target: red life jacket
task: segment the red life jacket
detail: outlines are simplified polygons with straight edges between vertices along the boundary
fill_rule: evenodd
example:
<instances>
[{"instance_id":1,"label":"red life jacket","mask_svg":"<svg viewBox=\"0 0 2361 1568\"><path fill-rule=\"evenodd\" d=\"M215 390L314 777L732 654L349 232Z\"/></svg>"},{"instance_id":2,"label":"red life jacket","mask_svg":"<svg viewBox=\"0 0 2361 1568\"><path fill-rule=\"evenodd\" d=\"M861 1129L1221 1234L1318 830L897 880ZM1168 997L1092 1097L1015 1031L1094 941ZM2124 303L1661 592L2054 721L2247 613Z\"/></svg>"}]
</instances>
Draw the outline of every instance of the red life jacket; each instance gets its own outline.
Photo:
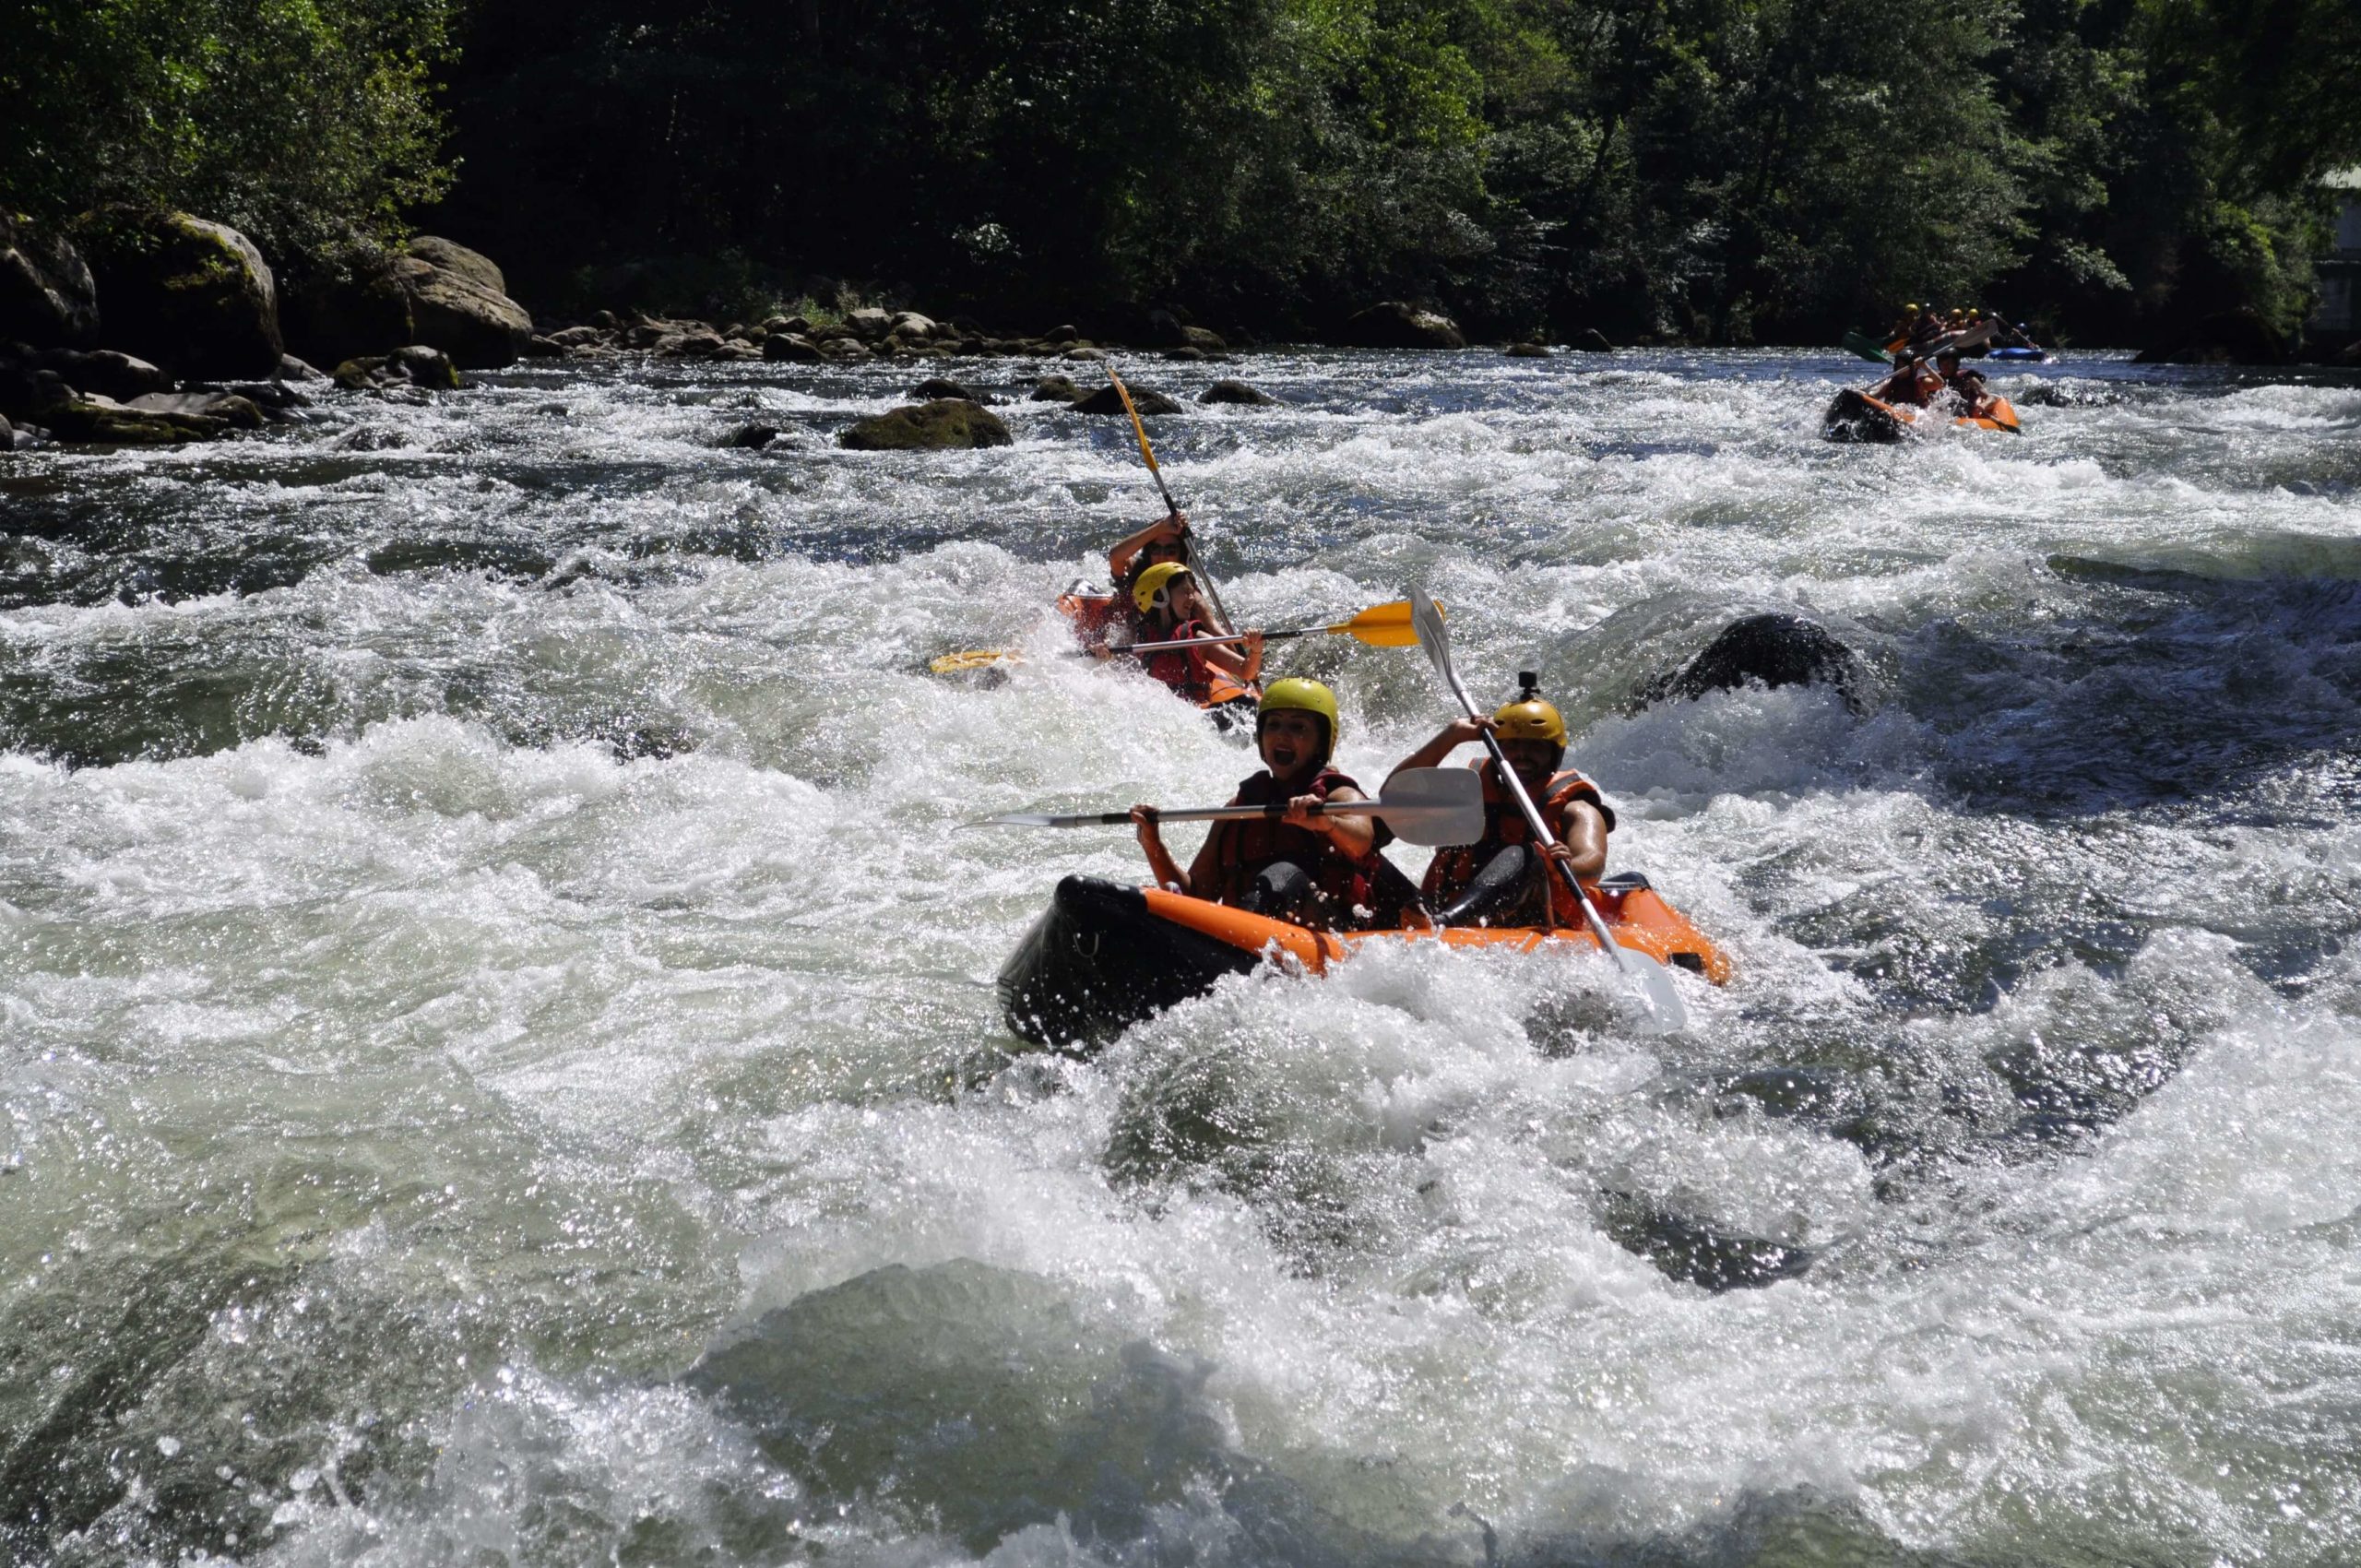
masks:
<instances>
[{"instance_id":1,"label":"red life jacket","mask_svg":"<svg viewBox=\"0 0 2361 1568\"><path fill-rule=\"evenodd\" d=\"M1532 835L1522 813L1501 785L1492 761L1489 757L1473 765L1481 778L1486 822L1484 836L1473 844L1441 848L1430 862L1420 887L1429 905L1439 908L1462 894L1486 864L1504 848L1528 842ZM1617 819L1594 785L1575 770L1562 770L1550 776L1534 800L1545 824L1563 840L1570 804L1580 801L1599 811L1610 833ZM1560 876L1549 874L1551 923L1572 924L1582 921L1582 910Z\"/></svg>"},{"instance_id":2,"label":"red life jacket","mask_svg":"<svg viewBox=\"0 0 2361 1568\"><path fill-rule=\"evenodd\" d=\"M1370 854L1357 859L1340 852L1331 837L1271 818L1216 823L1212 830L1216 854L1214 887L1197 895L1228 906L1241 904L1264 868L1285 860L1301 867L1341 918L1356 906L1369 906L1378 862L1377 850L1394 837L1380 819ZM1293 789L1282 787L1267 768L1240 783L1233 804L1265 805L1308 793L1325 801L1338 788L1360 789L1354 779L1324 765L1308 784Z\"/></svg>"},{"instance_id":3,"label":"red life jacket","mask_svg":"<svg viewBox=\"0 0 2361 1568\"><path fill-rule=\"evenodd\" d=\"M1205 703L1211 696L1211 670L1203 647L1169 650L1139 656L1147 672L1193 702ZM1219 635L1210 625L1196 620L1186 621L1169 631L1157 631L1144 618L1138 641L1169 641Z\"/></svg>"}]
</instances>

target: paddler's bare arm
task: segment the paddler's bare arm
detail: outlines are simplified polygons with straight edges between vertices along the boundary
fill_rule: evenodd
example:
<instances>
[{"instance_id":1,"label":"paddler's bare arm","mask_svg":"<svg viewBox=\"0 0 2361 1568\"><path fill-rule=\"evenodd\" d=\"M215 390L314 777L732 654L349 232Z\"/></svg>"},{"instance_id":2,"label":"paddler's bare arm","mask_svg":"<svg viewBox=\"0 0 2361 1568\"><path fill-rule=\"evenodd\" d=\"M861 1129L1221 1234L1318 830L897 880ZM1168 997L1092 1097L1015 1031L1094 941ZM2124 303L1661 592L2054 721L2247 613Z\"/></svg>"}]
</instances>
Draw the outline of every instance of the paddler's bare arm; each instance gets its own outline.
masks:
<instances>
[{"instance_id":1,"label":"paddler's bare arm","mask_svg":"<svg viewBox=\"0 0 2361 1568\"><path fill-rule=\"evenodd\" d=\"M1320 797L1307 794L1292 798L1283 822L1328 837L1342 855L1357 859L1369 853L1374 847L1375 819L1359 814L1313 814L1311 809L1320 803ZM1355 789L1339 786L1326 797L1329 804L1338 804L1368 799Z\"/></svg>"},{"instance_id":2,"label":"paddler's bare arm","mask_svg":"<svg viewBox=\"0 0 2361 1568\"><path fill-rule=\"evenodd\" d=\"M1578 878L1594 879L1605 873L1608 833L1602 813L1584 800L1566 803L1562 821L1558 825L1561 842L1552 848L1550 857L1567 865Z\"/></svg>"},{"instance_id":3,"label":"paddler's bare arm","mask_svg":"<svg viewBox=\"0 0 2361 1568\"><path fill-rule=\"evenodd\" d=\"M1130 814L1157 885L1174 888L1185 895L1191 892L1192 885L1192 875L1181 871L1162 841L1156 808L1145 803L1133 805Z\"/></svg>"},{"instance_id":4,"label":"paddler's bare arm","mask_svg":"<svg viewBox=\"0 0 2361 1568\"><path fill-rule=\"evenodd\" d=\"M1187 528L1185 514L1175 511L1165 517L1157 519L1122 540L1110 551L1108 560L1111 581L1120 587L1140 552L1152 543L1184 539Z\"/></svg>"},{"instance_id":5,"label":"paddler's bare arm","mask_svg":"<svg viewBox=\"0 0 2361 1568\"><path fill-rule=\"evenodd\" d=\"M1252 683L1261 672L1264 651L1264 634L1258 630L1243 633L1243 645L1223 645L1206 647L1204 651L1206 661L1241 683Z\"/></svg>"},{"instance_id":6,"label":"paddler's bare arm","mask_svg":"<svg viewBox=\"0 0 2361 1568\"><path fill-rule=\"evenodd\" d=\"M1486 716L1455 720L1448 724L1430 740L1401 762L1388 776L1388 784L1394 777L1407 769L1434 767L1460 745L1477 741L1485 731L1495 728L1494 721Z\"/></svg>"}]
</instances>

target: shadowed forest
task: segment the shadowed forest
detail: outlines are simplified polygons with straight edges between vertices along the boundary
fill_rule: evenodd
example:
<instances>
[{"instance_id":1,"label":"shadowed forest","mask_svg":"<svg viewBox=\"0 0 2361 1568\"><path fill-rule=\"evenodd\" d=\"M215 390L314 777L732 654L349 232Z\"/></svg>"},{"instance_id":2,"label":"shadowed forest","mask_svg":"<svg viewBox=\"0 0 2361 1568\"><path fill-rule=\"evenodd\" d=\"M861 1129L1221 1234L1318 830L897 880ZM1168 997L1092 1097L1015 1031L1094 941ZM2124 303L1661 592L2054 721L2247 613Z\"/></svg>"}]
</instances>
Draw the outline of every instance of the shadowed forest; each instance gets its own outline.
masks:
<instances>
[{"instance_id":1,"label":"shadowed forest","mask_svg":"<svg viewBox=\"0 0 2361 1568\"><path fill-rule=\"evenodd\" d=\"M1631 341L1826 341L1914 298L1986 306L2082 341L2144 344L2196 315L2249 305L2284 334L2299 330L2329 214L2319 174L2361 154L2361 9L2347 0L687 0L663 6L596 0L558 7L516 0L22 0L0 8L0 207L54 221L123 206L180 207L231 224L297 279L427 227L499 256L518 296L555 315L604 307L743 312L836 286L991 316L1127 323L1159 306L1240 335L1316 338L1378 298L1430 302L1493 338L1596 330Z\"/></svg>"}]
</instances>

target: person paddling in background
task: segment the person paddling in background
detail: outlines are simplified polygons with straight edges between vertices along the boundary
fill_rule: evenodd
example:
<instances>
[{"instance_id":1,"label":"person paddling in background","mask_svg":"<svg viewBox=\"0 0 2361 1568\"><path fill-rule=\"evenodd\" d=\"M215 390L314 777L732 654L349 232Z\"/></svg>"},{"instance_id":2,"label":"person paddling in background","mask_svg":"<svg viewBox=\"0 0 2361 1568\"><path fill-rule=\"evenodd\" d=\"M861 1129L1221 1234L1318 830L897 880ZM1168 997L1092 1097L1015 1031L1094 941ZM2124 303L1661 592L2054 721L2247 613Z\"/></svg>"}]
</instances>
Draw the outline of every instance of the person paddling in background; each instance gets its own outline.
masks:
<instances>
[{"instance_id":1,"label":"person paddling in background","mask_svg":"<svg viewBox=\"0 0 2361 1568\"><path fill-rule=\"evenodd\" d=\"M1963 414L1968 418L1981 417L1989 411L1992 401L1986 381L1979 371L1964 366L1959 351L1948 350L1938 355L1937 369L1942 386L1958 396L1963 405Z\"/></svg>"},{"instance_id":2,"label":"person paddling in background","mask_svg":"<svg viewBox=\"0 0 2361 1568\"><path fill-rule=\"evenodd\" d=\"M1177 509L1125 538L1110 550L1108 558L1109 578L1121 600L1130 600L1139 575L1151 566L1167 564L1194 565L1193 540L1186 516ZM1205 618L1223 634L1237 630L1223 620L1218 610L1207 603Z\"/></svg>"},{"instance_id":3,"label":"person paddling in background","mask_svg":"<svg viewBox=\"0 0 2361 1568\"><path fill-rule=\"evenodd\" d=\"M1871 398L1890 404L1924 407L1944 387L1940 377L1913 352L1904 350L1896 353L1893 372L1868 394Z\"/></svg>"},{"instance_id":4,"label":"person paddling in background","mask_svg":"<svg viewBox=\"0 0 2361 1568\"><path fill-rule=\"evenodd\" d=\"M1567 733L1560 710L1538 695L1536 675L1525 672L1517 698L1486 718L1454 719L1394 770L1435 767L1453 751L1489 731L1558 842L1536 855L1528 825L1489 756L1474 765L1482 778L1486 830L1477 843L1438 849L1420 888L1426 904L1443 923L1534 927L1581 926L1584 917L1575 897L1545 863L1545 855L1585 881L1603 874L1615 815L1593 785L1578 772L1562 768Z\"/></svg>"},{"instance_id":5,"label":"person paddling in background","mask_svg":"<svg viewBox=\"0 0 2361 1568\"><path fill-rule=\"evenodd\" d=\"M1169 561L1149 565L1138 574L1132 588L1132 600L1139 618L1138 642L1163 642L1226 635L1216 627L1188 566ZM1204 704L1213 696L1212 677L1216 671L1243 686L1252 683L1260 674L1265 647L1262 632L1248 631L1240 645L1216 645L1149 653L1139 656L1147 672L1192 701Z\"/></svg>"},{"instance_id":6,"label":"person paddling in background","mask_svg":"<svg viewBox=\"0 0 2361 1568\"><path fill-rule=\"evenodd\" d=\"M1407 878L1379 852L1394 835L1378 818L1356 814L1314 815L1307 809L1322 802L1347 802L1368 799L1354 780L1330 765L1340 727L1335 694L1323 683L1293 677L1273 683L1257 707L1256 744L1265 768L1241 782L1228 805L1289 804L1280 819L1216 822L1186 872L1180 868L1161 839L1156 807L1138 803L1130 814L1157 884L1186 895L1295 923L1335 929L1364 929L1423 921L1416 912L1417 896Z\"/></svg>"}]
</instances>

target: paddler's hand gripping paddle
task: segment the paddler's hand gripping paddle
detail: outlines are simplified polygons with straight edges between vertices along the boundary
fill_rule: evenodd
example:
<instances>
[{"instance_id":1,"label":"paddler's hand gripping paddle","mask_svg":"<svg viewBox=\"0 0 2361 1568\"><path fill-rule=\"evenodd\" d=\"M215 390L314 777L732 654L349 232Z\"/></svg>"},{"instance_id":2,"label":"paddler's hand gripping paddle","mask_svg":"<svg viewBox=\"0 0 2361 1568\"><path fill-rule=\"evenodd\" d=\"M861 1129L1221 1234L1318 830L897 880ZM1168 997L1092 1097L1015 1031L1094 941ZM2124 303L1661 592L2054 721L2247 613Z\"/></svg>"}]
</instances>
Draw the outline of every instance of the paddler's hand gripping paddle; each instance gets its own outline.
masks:
<instances>
[{"instance_id":1,"label":"paddler's hand gripping paddle","mask_svg":"<svg viewBox=\"0 0 2361 1568\"><path fill-rule=\"evenodd\" d=\"M1313 814L1381 816L1404 841L1423 846L1464 845L1480 839L1485 826L1480 778L1468 768L1426 768L1398 772L1388 782L1382 799L1330 802L1312 807ZM1128 811L1063 814L1008 813L961 825L965 827L988 826L1069 827L1125 825L1131 821ZM1157 811L1158 823L1240 820L1283 817L1289 808L1285 801L1265 804Z\"/></svg>"},{"instance_id":2,"label":"paddler's hand gripping paddle","mask_svg":"<svg viewBox=\"0 0 2361 1568\"><path fill-rule=\"evenodd\" d=\"M1667 970L1650 956L1631 951L1615 941L1600 912L1576 876L1555 857L1544 857L1579 902L1593 935L1624 976L1639 981L1643 997L1659 1032L1675 1033L1686 1027L1686 1010ZM1446 685L1470 720L1479 716L1452 664L1448 635L1438 607L1422 589L1411 589L1412 620L1417 637ZM1480 734L1499 778L1517 805L1537 844L1554 846L1558 842L1489 729Z\"/></svg>"}]
</instances>

